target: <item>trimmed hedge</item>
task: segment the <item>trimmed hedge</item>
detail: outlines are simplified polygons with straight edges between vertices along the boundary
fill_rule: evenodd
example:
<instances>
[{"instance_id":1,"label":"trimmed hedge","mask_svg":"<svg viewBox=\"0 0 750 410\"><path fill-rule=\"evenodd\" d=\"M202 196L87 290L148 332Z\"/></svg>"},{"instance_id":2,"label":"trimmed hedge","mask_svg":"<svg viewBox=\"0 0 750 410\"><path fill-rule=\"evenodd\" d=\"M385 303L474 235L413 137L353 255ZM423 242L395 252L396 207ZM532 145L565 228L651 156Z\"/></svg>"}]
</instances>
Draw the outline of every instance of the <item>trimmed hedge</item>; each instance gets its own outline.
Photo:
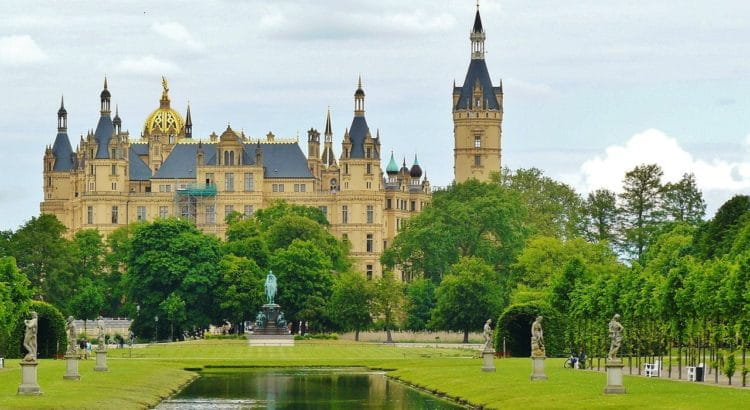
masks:
<instances>
[{"instance_id":1,"label":"trimmed hedge","mask_svg":"<svg viewBox=\"0 0 750 410\"><path fill-rule=\"evenodd\" d=\"M513 357L529 357L531 352L530 340L531 336L531 325L538 315L542 315L544 319L542 323L544 331L544 337L547 357L563 356L567 353L564 348L564 330L561 317L553 308L541 301L510 305L499 317L496 323L496 328L494 340L494 347L497 352L503 352L503 339L505 338L507 352Z\"/></svg>"},{"instance_id":2,"label":"trimmed hedge","mask_svg":"<svg viewBox=\"0 0 750 410\"><path fill-rule=\"evenodd\" d=\"M15 343L8 345L5 353L7 358L21 358L26 353L22 346L25 333L25 327L24 320L30 318L30 311L36 311L38 315L38 325L37 342L38 358L51 358L58 354L64 354L67 345L66 322L63 316L59 310L49 303L38 301L31 301L27 310L18 320L10 340Z\"/></svg>"}]
</instances>

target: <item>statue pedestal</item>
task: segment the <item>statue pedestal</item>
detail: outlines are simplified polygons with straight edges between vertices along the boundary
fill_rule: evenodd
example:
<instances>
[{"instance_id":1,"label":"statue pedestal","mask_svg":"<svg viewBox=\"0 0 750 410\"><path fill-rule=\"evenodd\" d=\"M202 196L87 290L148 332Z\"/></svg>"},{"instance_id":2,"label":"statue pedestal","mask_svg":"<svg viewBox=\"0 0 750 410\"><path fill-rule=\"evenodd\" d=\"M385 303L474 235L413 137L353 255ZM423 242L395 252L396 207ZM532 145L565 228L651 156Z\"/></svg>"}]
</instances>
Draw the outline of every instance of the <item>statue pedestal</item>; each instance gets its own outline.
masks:
<instances>
[{"instance_id":1,"label":"statue pedestal","mask_svg":"<svg viewBox=\"0 0 750 410\"><path fill-rule=\"evenodd\" d=\"M80 377L78 369L78 356L74 353L70 353L65 355L66 365L66 372L62 379L69 380L80 380Z\"/></svg>"},{"instance_id":2,"label":"statue pedestal","mask_svg":"<svg viewBox=\"0 0 750 410\"><path fill-rule=\"evenodd\" d=\"M625 394L626 391L623 385L623 370L624 364L619 360L615 361L607 361L605 365L607 376L607 385L604 390L604 394Z\"/></svg>"},{"instance_id":3,"label":"statue pedestal","mask_svg":"<svg viewBox=\"0 0 750 410\"><path fill-rule=\"evenodd\" d=\"M96 353L96 363L94 369L94 371L108 371L107 362L107 351L105 350L97 350Z\"/></svg>"},{"instance_id":4,"label":"statue pedestal","mask_svg":"<svg viewBox=\"0 0 750 410\"><path fill-rule=\"evenodd\" d=\"M496 370L494 363L495 350L489 347L482 350L483 363L482 372L495 372Z\"/></svg>"},{"instance_id":5,"label":"statue pedestal","mask_svg":"<svg viewBox=\"0 0 750 410\"><path fill-rule=\"evenodd\" d=\"M42 393L37 381L37 369L38 363L37 361L29 362L22 362L20 364L22 371L22 380L21 384L18 388L17 395L41 395Z\"/></svg>"},{"instance_id":6,"label":"statue pedestal","mask_svg":"<svg viewBox=\"0 0 750 410\"><path fill-rule=\"evenodd\" d=\"M548 379L545 373L544 369L544 365L546 356L532 356L532 373L530 377L532 381L546 380Z\"/></svg>"}]
</instances>

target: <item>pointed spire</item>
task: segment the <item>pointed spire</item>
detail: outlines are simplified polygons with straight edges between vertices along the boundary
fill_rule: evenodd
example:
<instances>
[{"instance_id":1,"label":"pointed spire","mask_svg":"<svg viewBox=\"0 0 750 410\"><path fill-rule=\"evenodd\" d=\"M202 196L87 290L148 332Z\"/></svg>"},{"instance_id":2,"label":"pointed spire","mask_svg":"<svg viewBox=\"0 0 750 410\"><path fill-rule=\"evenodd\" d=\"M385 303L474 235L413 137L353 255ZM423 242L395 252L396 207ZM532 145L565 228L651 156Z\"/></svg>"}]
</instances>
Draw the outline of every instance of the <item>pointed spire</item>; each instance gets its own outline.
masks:
<instances>
[{"instance_id":1,"label":"pointed spire","mask_svg":"<svg viewBox=\"0 0 750 410\"><path fill-rule=\"evenodd\" d=\"M110 115L110 102L111 94L108 89L108 84L106 75L105 74L104 82L104 86L102 92L100 93L101 109L101 116Z\"/></svg>"},{"instance_id":2,"label":"pointed spire","mask_svg":"<svg viewBox=\"0 0 750 410\"><path fill-rule=\"evenodd\" d=\"M115 116L113 120L113 124L115 128L115 132L119 134L121 130L121 126L122 122L120 117L119 116L119 110L118 105L116 105L116 109Z\"/></svg>"},{"instance_id":3,"label":"pointed spire","mask_svg":"<svg viewBox=\"0 0 750 410\"><path fill-rule=\"evenodd\" d=\"M332 136L332 131L330 113L330 106L327 111L326 121L324 135L327 137Z\"/></svg>"},{"instance_id":4,"label":"pointed spire","mask_svg":"<svg viewBox=\"0 0 750 410\"><path fill-rule=\"evenodd\" d=\"M473 28L473 32L476 33L481 33L483 32L483 28L480 14L479 9L479 1L477 1L477 7L474 24Z\"/></svg>"},{"instance_id":5,"label":"pointed spire","mask_svg":"<svg viewBox=\"0 0 750 410\"><path fill-rule=\"evenodd\" d=\"M398 173L399 172L399 168L395 160L393 151L391 151L391 154L389 162L386 168L386 173L389 175L394 175Z\"/></svg>"},{"instance_id":6,"label":"pointed spire","mask_svg":"<svg viewBox=\"0 0 750 410\"><path fill-rule=\"evenodd\" d=\"M103 89L105 90L109 89L108 88L107 78L105 74L104 80L104 84Z\"/></svg>"},{"instance_id":7,"label":"pointed spire","mask_svg":"<svg viewBox=\"0 0 750 410\"><path fill-rule=\"evenodd\" d=\"M192 138L192 123L190 105L188 101L187 110L185 124L185 137L188 138Z\"/></svg>"},{"instance_id":8,"label":"pointed spire","mask_svg":"<svg viewBox=\"0 0 750 410\"><path fill-rule=\"evenodd\" d=\"M61 97L61 104L57 114L58 118L58 131L59 133L63 133L67 131L67 112L65 108L64 107L64 97Z\"/></svg>"},{"instance_id":9,"label":"pointed spire","mask_svg":"<svg viewBox=\"0 0 750 410\"><path fill-rule=\"evenodd\" d=\"M358 80L358 87L354 94L355 98L355 116L364 116L364 102L365 94L362 88L361 74Z\"/></svg>"},{"instance_id":10,"label":"pointed spire","mask_svg":"<svg viewBox=\"0 0 750 410\"><path fill-rule=\"evenodd\" d=\"M479 5L477 2L477 9L473 26L472 31L470 35L472 54L471 53L472 59L484 59L485 50L484 47L484 43L486 36L483 27L479 10Z\"/></svg>"}]
</instances>

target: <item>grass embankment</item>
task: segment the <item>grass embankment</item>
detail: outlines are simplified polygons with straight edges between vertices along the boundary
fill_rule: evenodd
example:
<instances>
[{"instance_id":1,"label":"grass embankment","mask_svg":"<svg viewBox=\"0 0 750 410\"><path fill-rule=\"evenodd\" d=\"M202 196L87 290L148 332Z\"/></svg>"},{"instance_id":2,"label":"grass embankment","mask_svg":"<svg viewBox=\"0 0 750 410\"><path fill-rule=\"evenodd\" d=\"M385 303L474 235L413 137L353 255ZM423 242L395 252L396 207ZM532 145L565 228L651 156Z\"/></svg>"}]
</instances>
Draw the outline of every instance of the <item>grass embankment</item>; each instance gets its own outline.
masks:
<instances>
[{"instance_id":1,"label":"grass embankment","mask_svg":"<svg viewBox=\"0 0 750 410\"><path fill-rule=\"evenodd\" d=\"M185 383L192 374L181 369L214 366L364 366L391 370L388 374L410 383L476 404L497 408L660 408L666 409L745 408L750 399L750 390L721 388L690 383L625 376L626 395L606 396L602 393L606 379L605 373L562 369L562 359L548 359L546 365L549 381L530 383L531 364L528 359L496 359L497 373L480 372L481 361L471 357L473 352L450 349L418 348L398 348L380 345L357 344L345 341L298 341L296 347L248 347L245 341L211 340L157 346L134 350L138 358L119 358L128 350L111 350L109 362L110 372L102 374L91 371L93 361L81 363L82 380L78 382L63 381L64 361L43 361L39 366L40 384L45 393L43 397L15 397L21 373L17 370L0 371L0 407L20 407L131 408L147 406Z\"/></svg>"}]
</instances>

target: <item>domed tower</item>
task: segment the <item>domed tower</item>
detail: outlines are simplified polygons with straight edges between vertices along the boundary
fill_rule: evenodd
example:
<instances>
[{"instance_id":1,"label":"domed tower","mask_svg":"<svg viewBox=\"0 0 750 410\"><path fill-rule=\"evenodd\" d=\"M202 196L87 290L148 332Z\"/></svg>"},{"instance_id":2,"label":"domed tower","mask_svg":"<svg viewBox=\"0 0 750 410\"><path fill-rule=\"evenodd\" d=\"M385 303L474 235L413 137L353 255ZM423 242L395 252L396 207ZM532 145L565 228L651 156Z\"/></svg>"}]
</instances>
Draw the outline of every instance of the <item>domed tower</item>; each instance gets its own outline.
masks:
<instances>
[{"instance_id":1,"label":"domed tower","mask_svg":"<svg viewBox=\"0 0 750 410\"><path fill-rule=\"evenodd\" d=\"M492 83L485 60L485 49L484 44L486 37L478 6L470 35L471 47L471 61L463 85L458 88L454 83L453 92L454 152L454 182L462 182L472 178L482 181L488 181L491 173L500 171L501 163L501 142L503 111L503 100L502 81L497 88Z\"/></svg>"},{"instance_id":2,"label":"domed tower","mask_svg":"<svg viewBox=\"0 0 750 410\"><path fill-rule=\"evenodd\" d=\"M417 158L415 154L414 162L409 172L411 179L411 184L414 185L419 185L421 177L423 172L422 169L419 164Z\"/></svg>"},{"instance_id":3,"label":"domed tower","mask_svg":"<svg viewBox=\"0 0 750 410\"><path fill-rule=\"evenodd\" d=\"M185 123L182 117L176 110L172 109L170 99L168 94L169 90L167 80L162 76L162 93L159 107L148 116L144 123L143 138L149 143L149 165L155 173L168 156L174 146L180 138L186 137L185 130Z\"/></svg>"},{"instance_id":4,"label":"domed tower","mask_svg":"<svg viewBox=\"0 0 750 410\"><path fill-rule=\"evenodd\" d=\"M388 176L388 183L397 183L397 177L399 172L399 168L395 160L393 152L391 152L390 159L386 169L386 173Z\"/></svg>"}]
</instances>

